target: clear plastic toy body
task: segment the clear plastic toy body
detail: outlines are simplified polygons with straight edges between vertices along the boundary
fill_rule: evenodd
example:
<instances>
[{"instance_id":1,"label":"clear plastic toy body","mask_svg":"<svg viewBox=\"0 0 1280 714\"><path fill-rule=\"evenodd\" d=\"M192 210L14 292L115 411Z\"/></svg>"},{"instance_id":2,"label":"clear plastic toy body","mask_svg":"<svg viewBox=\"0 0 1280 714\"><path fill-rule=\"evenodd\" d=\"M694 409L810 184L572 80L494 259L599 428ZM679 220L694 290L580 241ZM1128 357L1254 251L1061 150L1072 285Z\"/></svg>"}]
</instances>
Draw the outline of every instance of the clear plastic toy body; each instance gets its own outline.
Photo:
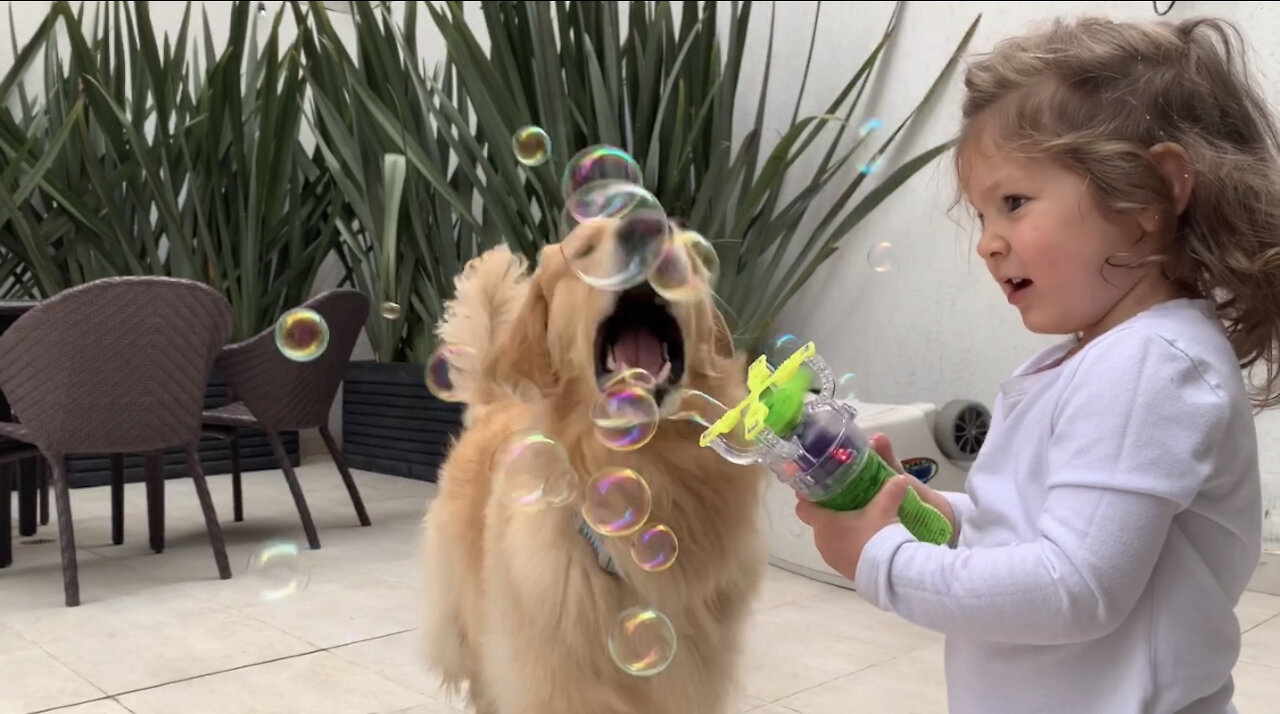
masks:
<instances>
[{"instance_id":1,"label":"clear plastic toy body","mask_svg":"<svg viewBox=\"0 0 1280 714\"><path fill-rule=\"evenodd\" d=\"M895 472L872 448L869 437L856 425L854 408L833 398L835 382L832 372L810 341L773 370L763 355L750 366L748 374L749 396L705 430L699 441L730 461L741 464L763 463L783 482L808 499L832 510L849 511L865 507ZM943 514L926 503L912 489L899 510L900 520L915 537L922 541L939 544L950 542L953 529ZM815 385L816 397L808 398Z\"/></svg>"}]
</instances>

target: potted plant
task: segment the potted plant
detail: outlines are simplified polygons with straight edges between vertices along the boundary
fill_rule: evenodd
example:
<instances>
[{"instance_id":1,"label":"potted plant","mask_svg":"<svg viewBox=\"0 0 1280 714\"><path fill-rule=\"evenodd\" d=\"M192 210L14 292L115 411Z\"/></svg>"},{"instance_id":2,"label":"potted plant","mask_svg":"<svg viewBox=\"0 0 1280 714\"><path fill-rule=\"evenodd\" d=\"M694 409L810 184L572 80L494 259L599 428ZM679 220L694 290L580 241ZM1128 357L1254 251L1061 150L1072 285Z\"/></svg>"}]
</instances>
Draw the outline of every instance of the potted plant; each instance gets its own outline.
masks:
<instances>
[{"instance_id":1,"label":"potted plant","mask_svg":"<svg viewBox=\"0 0 1280 714\"><path fill-rule=\"evenodd\" d=\"M334 180L333 204L343 206L341 250L349 278L375 305L366 328L375 357L351 362L343 385L342 449L351 467L433 481L460 423L460 407L435 398L426 388L425 367L435 346L434 327L453 288L452 278L467 260L498 241L474 213L475 190L470 167L452 163L447 126L435 120L433 104L443 95L464 113L470 110L453 79L455 70L449 65L428 75L417 52L417 3L407 3L402 27L384 4L352 4L356 44L350 50L334 30L324 2L292 3L298 26L311 28L299 40L311 93L312 130Z\"/></svg>"}]
</instances>

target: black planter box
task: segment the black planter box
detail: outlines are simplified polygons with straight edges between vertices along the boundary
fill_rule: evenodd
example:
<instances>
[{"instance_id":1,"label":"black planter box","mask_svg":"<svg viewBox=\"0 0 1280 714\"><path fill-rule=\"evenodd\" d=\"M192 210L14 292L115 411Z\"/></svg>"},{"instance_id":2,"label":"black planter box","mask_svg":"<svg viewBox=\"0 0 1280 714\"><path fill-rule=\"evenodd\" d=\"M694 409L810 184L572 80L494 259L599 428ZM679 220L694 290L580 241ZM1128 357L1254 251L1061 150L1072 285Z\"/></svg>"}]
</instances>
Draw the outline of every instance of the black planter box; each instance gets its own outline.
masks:
<instances>
[{"instance_id":1,"label":"black planter box","mask_svg":"<svg viewBox=\"0 0 1280 714\"><path fill-rule=\"evenodd\" d=\"M241 429L239 437L241 473L280 469L263 430L258 429ZM73 455L68 458L69 483L72 488L99 486L110 484L110 463L107 455ZM230 449L229 442L219 439L203 439L199 447L202 469L206 475L231 473ZM220 374L214 372L211 376L205 392L205 408L210 409L225 405L231 401L226 384ZM166 450L163 461L166 478L183 478L189 476L184 452L179 447ZM124 460L126 482L142 482L145 476L143 456L127 455ZM281 440L292 466L297 467L300 462L298 433L294 432L280 432Z\"/></svg>"},{"instance_id":2,"label":"black planter box","mask_svg":"<svg viewBox=\"0 0 1280 714\"><path fill-rule=\"evenodd\" d=\"M454 437L461 429L462 405L441 401L428 391L425 384L425 366L417 364L356 361L349 364L343 388L342 427L342 450L348 464L352 468L434 482Z\"/></svg>"}]
</instances>

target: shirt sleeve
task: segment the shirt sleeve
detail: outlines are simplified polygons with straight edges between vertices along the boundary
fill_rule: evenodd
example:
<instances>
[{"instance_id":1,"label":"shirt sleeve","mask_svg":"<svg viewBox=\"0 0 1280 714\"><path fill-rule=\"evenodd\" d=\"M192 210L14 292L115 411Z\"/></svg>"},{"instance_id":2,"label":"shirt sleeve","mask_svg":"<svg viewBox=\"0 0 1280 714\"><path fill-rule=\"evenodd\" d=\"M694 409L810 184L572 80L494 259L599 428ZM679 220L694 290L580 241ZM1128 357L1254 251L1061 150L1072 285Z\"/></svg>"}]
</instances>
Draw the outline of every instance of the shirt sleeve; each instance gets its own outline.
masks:
<instances>
[{"instance_id":1,"label":"shirt sleeve","mask_svg":"<svg viewBox=\"0 0 1280 714\"><path fill-rule=\"evenodd\" d=\"M855 574L855 586L865 600L934 631L992 641L1044 644L1084 641L1110 632L1122 622L1141 595L1164 544L1172 518L1189 505L1212 472L1214 455L1230 415L1228 402L1205 380L1191 359L1160 336L1129 329L1081 354L1068 387L1056 408L1047 457L1046 494L1035 539L996 547L950 549L917 542L900 524L880 530L867 545Z\"/></svg>"}]
</instances>

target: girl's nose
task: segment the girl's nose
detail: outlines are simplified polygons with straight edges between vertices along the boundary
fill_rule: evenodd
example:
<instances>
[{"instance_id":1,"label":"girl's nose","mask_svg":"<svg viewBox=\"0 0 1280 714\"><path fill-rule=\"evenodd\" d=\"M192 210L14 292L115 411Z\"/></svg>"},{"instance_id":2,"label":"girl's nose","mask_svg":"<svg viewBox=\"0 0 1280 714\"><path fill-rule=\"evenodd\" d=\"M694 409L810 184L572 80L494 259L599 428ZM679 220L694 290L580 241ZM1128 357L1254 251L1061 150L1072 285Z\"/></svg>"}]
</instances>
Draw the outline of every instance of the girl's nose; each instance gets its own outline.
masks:
<instances>
[{"instance_id":1,"label":"girl's nose","mask_svg":"<svg viewBox=\"0 0 1280 714\"><path fill-rule=\"evenodd\" d=\"M980 257L985 260L1003 256L1008 253L1008 243L991 228L989 227L984 229L981 237L977 245L977 252Z\"/></svg>"}]
</instances>

